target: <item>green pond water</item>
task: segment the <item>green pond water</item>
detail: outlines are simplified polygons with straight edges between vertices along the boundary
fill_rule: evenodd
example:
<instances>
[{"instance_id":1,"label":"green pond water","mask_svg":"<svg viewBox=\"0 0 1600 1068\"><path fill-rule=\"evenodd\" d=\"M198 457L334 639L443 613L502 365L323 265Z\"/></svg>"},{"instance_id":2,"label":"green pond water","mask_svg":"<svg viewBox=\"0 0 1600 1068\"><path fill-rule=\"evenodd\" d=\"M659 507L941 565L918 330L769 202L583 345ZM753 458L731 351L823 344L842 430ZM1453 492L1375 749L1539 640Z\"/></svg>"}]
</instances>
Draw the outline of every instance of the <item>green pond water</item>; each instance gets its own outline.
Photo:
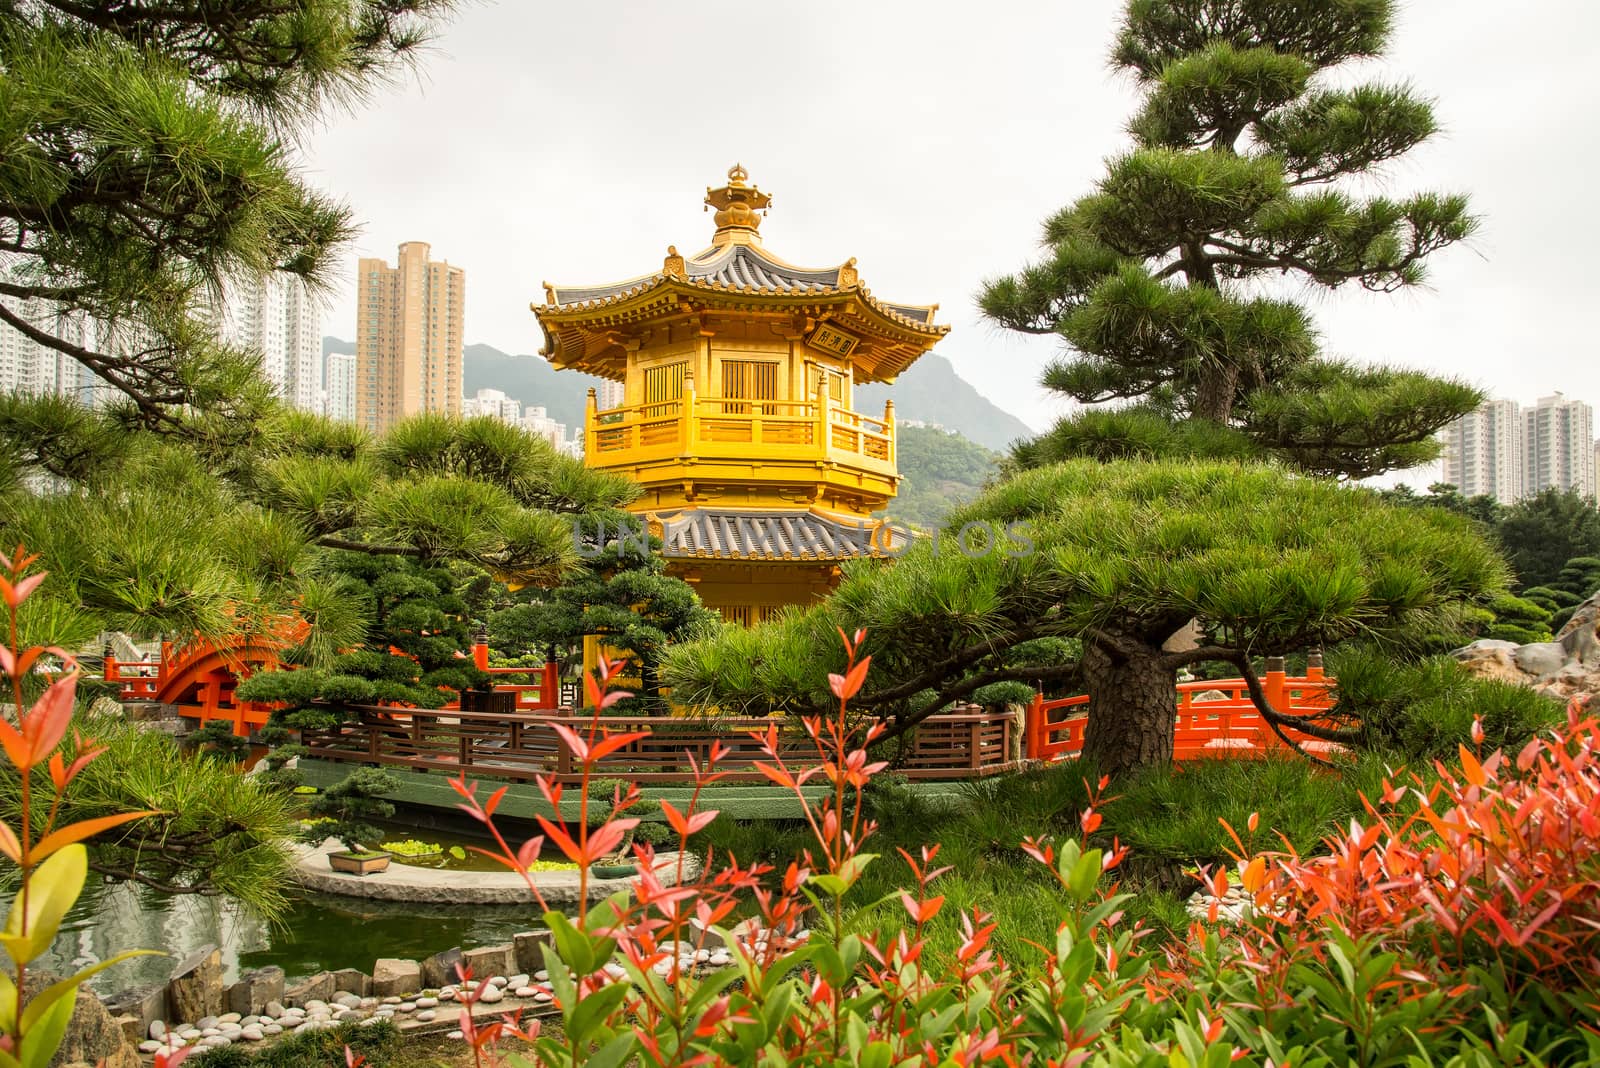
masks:
<instances>
[{"instance_id":1,"label":"green pond water","mask_svg":"<svg viewBox=\"0 0 1600 1068\"><path fill-rule=\"evenodd\" d=\"M93 884L69 914L43 965L62 974L131 949L156 949L164 955L123 962L98 976L90 984L104 993L166 981L177 961L208 943L221 947L226 981L232 981L243 971L270 965L280 966L291 980L325 970L356 968L370 972L375 959L386 957L419 959L458 945L467 948L509 941L512 934L539 926L536 904L509 906L414 904L315 894L298 895L280 926L270 927L225 900L172 895L126 884ZM446 853L416 861L421 865L477 870L504 870L464 847L484 841L430 829L394 826L388 840L415 839L444 846ZM452 845L463 857L448 852Z\"/></svg>"}]
</instances>

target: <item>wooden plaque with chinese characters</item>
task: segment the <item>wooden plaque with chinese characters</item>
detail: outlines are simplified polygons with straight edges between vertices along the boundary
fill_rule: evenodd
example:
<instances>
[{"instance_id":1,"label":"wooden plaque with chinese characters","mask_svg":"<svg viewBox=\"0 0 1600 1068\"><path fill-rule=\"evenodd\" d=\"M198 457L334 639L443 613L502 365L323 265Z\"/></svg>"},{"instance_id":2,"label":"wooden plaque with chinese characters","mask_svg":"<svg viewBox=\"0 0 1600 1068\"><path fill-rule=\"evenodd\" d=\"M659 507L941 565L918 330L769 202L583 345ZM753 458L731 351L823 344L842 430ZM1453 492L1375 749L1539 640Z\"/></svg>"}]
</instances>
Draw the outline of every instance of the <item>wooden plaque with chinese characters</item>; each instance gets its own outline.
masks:
<instances>
[{"instance_id":1,"label":"wooden plaque with chinese characters","mask_svg":"<svg viewBox=\"0 0 1600 1068\"><path fill-rule=\"evenodd\" d=\"M806 341L812 348L847 359L858 343L858 339L828 324L824 324L817 327Z\"/></svg>"}]
</instances>

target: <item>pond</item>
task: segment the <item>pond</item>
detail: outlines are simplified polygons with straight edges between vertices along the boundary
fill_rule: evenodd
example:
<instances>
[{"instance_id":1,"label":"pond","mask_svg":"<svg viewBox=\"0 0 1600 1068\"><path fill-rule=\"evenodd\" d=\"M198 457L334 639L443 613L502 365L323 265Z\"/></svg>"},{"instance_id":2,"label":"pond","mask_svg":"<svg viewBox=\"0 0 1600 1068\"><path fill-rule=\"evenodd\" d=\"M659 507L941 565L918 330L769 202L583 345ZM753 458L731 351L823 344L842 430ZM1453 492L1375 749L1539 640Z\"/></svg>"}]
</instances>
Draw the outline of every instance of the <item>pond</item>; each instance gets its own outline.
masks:
<instances>
[{"instance_id":1,"label":"pond","mask_svg":"<svg viewBox=\"0 0 1600 1068\"><path fill-rule=\"evenodd\" d=\"M449 905L388 902L330 895L297 895L282 924L273 929L224 900L181 896L121 883L91 885L66 919L42 966L62 974L133 948L158 949L164 956L140 958L115 966L90 981L92 987L107 993L165 981L179 959L208 943L221 947L226 981L234 981L242 971L269 965L281 967L291 981L324 970L355 968L370 972L375 959L386 957L419 959L456 946L470 947L508 942L513 934L540 926L534 901L522 906ZM444 847L439 856L417 859L418 864L489 870L499 866L465 847L486 841L437 829L392 824L388 840L412 839Z\"/></svg>"}]
</instances>

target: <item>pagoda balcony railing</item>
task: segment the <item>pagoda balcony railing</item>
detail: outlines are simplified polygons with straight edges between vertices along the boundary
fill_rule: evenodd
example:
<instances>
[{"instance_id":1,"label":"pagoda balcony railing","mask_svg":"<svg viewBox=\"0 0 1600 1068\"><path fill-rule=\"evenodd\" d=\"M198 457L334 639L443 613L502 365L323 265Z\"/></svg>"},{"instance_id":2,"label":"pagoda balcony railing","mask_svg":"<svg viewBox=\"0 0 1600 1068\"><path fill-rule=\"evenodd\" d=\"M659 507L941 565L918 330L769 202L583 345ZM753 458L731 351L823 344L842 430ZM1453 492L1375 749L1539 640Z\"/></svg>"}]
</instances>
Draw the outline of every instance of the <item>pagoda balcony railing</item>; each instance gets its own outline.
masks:
<instances>
[{"instance_id":1,"label":"pagoda balcony railing","mask_svg":"<svg viewBox=\"0 0 1600 1068\"><path fill-rule=\"evenodd\" d=\"M676 459L695 459L799 463L828 462L892 477L896 472L893 406L890 401L882 418L860 414L828 401L755 400L688 396L681 400L590 411L586 433L586 454L592 466L609 467Z\"/></svg>"}]
</instances>

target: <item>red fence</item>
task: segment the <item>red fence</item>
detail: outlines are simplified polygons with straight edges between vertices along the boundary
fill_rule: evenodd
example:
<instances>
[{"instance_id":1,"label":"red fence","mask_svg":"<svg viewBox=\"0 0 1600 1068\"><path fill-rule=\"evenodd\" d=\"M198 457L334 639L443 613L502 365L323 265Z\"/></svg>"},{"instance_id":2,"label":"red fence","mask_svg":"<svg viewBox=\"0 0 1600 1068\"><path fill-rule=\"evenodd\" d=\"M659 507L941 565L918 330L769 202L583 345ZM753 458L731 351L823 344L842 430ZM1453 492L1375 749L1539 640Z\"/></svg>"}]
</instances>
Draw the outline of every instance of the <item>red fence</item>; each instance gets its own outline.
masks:
<instances>
[{"instance_id":1,"label":"red fence","mask_svg":"<svg viewBox=\"0 0 1600 1068\"><path fill-rule=\"evenodd\" d=\"M1193 681L1179 684L1175 731L1174 760L1188 760L1289 749L1255 708L1243 679ZM1047 702L1037 694L1026 716L1025 751L1029 759L1054 760L1077 756L1082 750L1088 699L1086 694ZM1321 667L1312 666L1305 676L1287 676L1282 670L1265 672L1260 679L1270 706L1285 715L1315 718L1332 708L1334 681L1325 676ZM1284 731L1309 752L1326 752L1337 747L1289 727Z\"/></svg>"},{"instance_id":2,"label":"red fence","mask_svg":"<svg viewBox=\"0 0 1600 1068\"><path fill-rule=\"evenodd\" d=\"M266 723L275 705L238 700L234 694L240 680L260 670L279 670L281 650L303 637L308 624L296 619L273 634L240 634L221 645L198 635L180 646L164 640L158 659L130 663L118 661L108 647L104 660L104 680L118 684L118 699L127 702L152 702L175 705L180 715L204 723L217 719L231 723L235 734L243 736ZM473 664L495 677L523 676L537 680L523 683L497 682L492 693L503 697L499 707L482 710L512 712L555 711L558 704L557 664L548 663L535 667L488 667L489 653L486 640L480 639L472 649ZM459 701L447 706L459 709Z\"/></svg>"}]
</instances>

